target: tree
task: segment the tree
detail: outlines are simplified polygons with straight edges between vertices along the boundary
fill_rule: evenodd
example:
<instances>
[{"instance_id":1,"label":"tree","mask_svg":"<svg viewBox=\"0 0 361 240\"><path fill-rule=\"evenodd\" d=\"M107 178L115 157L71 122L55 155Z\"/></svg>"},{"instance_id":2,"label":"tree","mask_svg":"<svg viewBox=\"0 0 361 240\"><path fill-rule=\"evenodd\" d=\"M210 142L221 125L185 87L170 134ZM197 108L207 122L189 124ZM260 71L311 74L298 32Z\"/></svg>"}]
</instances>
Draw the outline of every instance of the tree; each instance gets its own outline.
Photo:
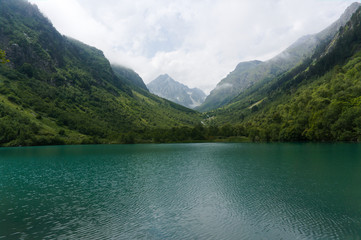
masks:
<instances>
[{"instance_id":1,"label":"tree","mask_svg":"<svg viewBox=\"0 0 361 240\"><path fill-rule=\"evenodd\" d=\"M8 62L10 61L7 59L6 60L6 55L5 51L0 49L0 63L2 64L4 64Z\"/></svg>"}]
</instances>

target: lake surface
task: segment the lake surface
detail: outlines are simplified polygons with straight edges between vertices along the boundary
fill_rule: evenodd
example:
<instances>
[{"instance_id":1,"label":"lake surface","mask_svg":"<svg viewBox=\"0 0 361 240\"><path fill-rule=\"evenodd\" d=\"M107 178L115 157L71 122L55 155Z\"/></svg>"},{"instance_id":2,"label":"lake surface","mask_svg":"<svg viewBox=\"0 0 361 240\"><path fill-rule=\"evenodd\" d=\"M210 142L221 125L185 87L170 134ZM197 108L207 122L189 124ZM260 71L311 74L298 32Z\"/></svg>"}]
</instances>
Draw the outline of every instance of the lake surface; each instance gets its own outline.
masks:
<instances>
[{"instance_id":1,"label":"lake surface","mask_svg":"<svg viewBox=\"0 0 361 240\"><path fill-rule=\"evenodd\" d=\"M206 143L201 144L119 145L71 146L16 148L0 148L0 239L361 239L361 144L238 144Z\"/></svg>"}]
</instances>

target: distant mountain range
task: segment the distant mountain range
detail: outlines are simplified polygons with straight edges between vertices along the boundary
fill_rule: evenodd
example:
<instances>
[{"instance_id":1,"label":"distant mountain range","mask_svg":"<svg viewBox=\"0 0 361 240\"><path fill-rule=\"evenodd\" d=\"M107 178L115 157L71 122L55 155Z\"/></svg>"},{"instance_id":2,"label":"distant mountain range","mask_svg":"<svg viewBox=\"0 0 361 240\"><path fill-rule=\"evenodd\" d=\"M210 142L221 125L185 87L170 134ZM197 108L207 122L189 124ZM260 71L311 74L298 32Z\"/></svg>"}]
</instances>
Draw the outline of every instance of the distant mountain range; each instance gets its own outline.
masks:
<instances>
[{"instance_id":1,"label":"distant mountain range","mask_svg":"<svg viewBox=\"0 0 361 240\"><path fill-rule=\"evenodd\" d=\"M185 85L180 83L176 81L166 74L159 76L147 85L150 92L159 96L189 108L194 108L201 105L204 101L206 97L205 93L201 90L197 88L190 88Z\"/></svg>"},{"instance_id":2,"label":"distant mountain range","mask_svg":"<svg viewBox=\"0 0 361 240\"><path fill-rule=\"evenodd\" d=\"M340 27L344 26L350 19L352 15L359 7L361 3L355 3L348 7L342 16L335 22L327 28L319 33L302 37L284 51L275 57L265 62L258 61L244 62L238 64L235 70L231 72L228 76L219 82L214 90L207 97L204 103L196 109L200 111L207 111L221 107L228 103L239 94L248 88L260 82L266 82L298 65L304 60L312 55L318 45L322 43L330 41L338 31Z\"/></svg>"},{"instance_id":3,"label":"distant mountain range","mask_svg":"<svg viewBox=\"0 0 361 240\"><path fill-rule=\"evenodd\" d=\"M340 19L320 33L303 37L280 54L267 62L253 61L239 63L234 71L221 81L205 100L205 95L200 89L191 89L177 82L167 75L161 75L146 86L137 73L122 66L111 65L100 50L60 34L46 17L42 15L36 6L24 0L0 0L0 146L97 143L170 142L198 141L202 140L219 141L226 139L261 141L361 141L361 12L360 3L354 3L347 9ZM204 114L190 109L197 106ZM5 52L8 63L3 59Z\"/></svg>"}]
</instances>

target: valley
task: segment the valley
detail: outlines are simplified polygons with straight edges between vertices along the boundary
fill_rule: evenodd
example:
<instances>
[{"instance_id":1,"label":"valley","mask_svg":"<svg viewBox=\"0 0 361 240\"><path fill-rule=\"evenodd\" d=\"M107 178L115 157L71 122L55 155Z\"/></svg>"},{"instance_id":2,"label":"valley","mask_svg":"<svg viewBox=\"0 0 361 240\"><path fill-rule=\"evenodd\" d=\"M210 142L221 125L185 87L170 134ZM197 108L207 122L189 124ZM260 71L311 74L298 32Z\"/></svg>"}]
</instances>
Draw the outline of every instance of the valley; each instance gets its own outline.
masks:
<instances>
[{"instance_id":1,"label":"valley","mask_svg":"<svg viewBox=\"0 0 361 240\"><path fill-rule=\"evenodd\" d=\"M61 35L47 18L42 15L36 6L21 0L0 0L0 48L2 52L2 63L0 67L0 146L9 146L100 143L149 143L172 142L229 141L361 141L360 87L361 41L361 16L359 3L352 4L338 20L320 33L303 37L277 56L267 61L257 61L241 62L207 97L200 89L191 89L166 75L162 75L147 85L137 73L131 69L110 63L102 51L71 38Z\"/></svg>"}]
</instances>

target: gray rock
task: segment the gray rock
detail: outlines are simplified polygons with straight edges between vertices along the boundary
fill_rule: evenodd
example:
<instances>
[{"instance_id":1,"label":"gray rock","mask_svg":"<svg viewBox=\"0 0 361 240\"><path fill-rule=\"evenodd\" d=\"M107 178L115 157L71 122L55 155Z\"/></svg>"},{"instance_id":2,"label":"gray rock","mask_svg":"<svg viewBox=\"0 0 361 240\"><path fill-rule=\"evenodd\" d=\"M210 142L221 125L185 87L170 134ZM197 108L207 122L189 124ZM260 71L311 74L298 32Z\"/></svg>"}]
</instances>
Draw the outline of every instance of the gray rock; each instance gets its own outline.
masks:
<instances>
[{"instance_id":1,"label":"gray rock","mask_svg":"<svg viewBox=\"0 0 361 240\"><path fill-rule=\"evenodd\" d=\"M148 84L147 85L150 92L155 94L161 97L169 100L189 108L194 108L202 104L206 97L205 93L201 90L197 88L190 88L185 85L180 83L176 81L166 74L161 75Z\"/></svg>"}]
</instances>

